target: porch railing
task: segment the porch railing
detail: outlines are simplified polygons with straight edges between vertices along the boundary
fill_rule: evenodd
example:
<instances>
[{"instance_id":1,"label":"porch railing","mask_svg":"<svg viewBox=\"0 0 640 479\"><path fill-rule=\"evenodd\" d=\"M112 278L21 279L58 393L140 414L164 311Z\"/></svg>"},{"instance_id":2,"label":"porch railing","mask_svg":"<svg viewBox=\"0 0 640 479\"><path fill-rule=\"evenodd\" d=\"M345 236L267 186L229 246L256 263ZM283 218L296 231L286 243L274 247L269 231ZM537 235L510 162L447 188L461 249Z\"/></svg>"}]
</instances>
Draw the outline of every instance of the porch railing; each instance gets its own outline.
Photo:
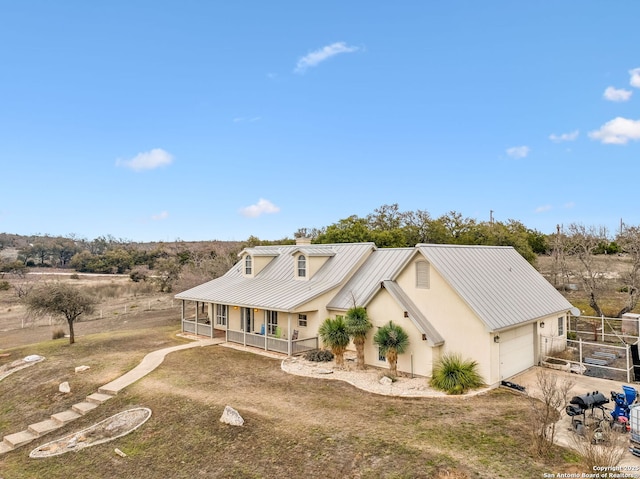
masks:
<instances>
[{"instance_id":1,"label":"porch railing","mask_svg":"<svg viewBox=\"0 0 640 479\"><path fill-rule=\"evenodd\" d=\"M182 328L183 332L212 337L212 326L209 324L194 321L186 320L182 320Z\"/></svg>"},{"instance_id":2,"label":"porch railing","mask_svg":"<svg viewBox=\"0 0 640 479\"><path fill-rule=\"evenodd\" d=\"M299 354L318 348L318 338L316 337L293 340L279 338L257 334L234 330L227 330L227 341L248 346L259 348L266 350L287 354L291 353L292 355ZM291 349L288 348L291 342Z\"/></svg>"}]
</instances>

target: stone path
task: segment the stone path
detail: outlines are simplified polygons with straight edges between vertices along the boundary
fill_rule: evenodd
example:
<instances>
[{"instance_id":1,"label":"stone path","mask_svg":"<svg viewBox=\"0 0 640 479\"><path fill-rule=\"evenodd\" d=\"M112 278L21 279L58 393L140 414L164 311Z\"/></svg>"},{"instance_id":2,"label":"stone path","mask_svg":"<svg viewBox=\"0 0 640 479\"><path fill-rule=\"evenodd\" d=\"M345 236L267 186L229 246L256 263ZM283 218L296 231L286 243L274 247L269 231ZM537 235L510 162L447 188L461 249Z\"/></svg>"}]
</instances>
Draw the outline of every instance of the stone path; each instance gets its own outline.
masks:
<instances>
[{"instance_id":1,"label":"stone path","mask_svg":"<svg viewBox=\"0 0 640 479\"><path fill-rule=\"evenodd\" d=\"M151 352L145 356L139 365L119 378L99 388L97 392L86 397L85 401L72 405L70 409L52 415L43 421L30 425L24 430L13 434L5 435L0 443L0 455L11 451L62 427L68 423L88 413L116 395L123 389L145 376L158 367L163 361L166 355L172 352L195 347L201 347L223 343L225 339L210 339L198 339L191 343L167 348Z\"/></svg>"}]
</instances>

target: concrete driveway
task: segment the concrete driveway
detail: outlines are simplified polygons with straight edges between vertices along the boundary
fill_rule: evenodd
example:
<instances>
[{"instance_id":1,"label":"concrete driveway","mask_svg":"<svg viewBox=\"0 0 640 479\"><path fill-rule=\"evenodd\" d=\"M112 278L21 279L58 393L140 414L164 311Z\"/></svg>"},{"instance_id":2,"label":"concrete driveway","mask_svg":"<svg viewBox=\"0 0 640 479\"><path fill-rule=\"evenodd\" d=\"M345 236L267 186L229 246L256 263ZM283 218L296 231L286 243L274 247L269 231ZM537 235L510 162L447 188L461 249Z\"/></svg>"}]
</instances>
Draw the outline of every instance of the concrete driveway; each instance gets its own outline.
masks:
<instances>
[{"instance_id":1,"label":"concrete driveway","mask_svg":"<svg viewBox=\"0 0 640 479\"><path fill-rule=\"evenodd\" d=\"M556 374L560 380L564 378L574 382L574 386L570 389L567 402L574 396L596 391L603 393L606 398L610 400L610 391L616 391L622 393L622 385L630 385L640 391L640 384L636 383L626 383L580 375L537 367L533 367L509 379L509 381L525 387L528 394L535 397L541 397L540 390L537 385L537 374L540 369ZM567 415L563 409L561 412L561 418L557 424L556 443L563 446L570 448L572 447L572 437L574 433L571 427L571 418ZM620 464L624 466L640 466L640 458L634 456L630 452L626 451ZM611 402L605 406L611 411L616 406Z\"/></svg>"}]
</instances>

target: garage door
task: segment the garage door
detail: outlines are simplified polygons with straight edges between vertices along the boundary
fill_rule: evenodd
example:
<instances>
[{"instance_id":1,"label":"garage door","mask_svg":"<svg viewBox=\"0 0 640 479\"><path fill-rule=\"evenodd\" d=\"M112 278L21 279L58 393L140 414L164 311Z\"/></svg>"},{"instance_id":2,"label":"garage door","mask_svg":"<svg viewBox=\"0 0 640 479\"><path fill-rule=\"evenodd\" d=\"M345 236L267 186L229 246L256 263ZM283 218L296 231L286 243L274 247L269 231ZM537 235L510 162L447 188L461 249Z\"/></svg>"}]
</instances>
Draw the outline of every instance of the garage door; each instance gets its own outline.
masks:
<instances>
[{"instance_id":1,"label":"garage door","mask_svg":"<svg viewBox=\"0 0 640 479\"><path fill-rule=\"evenodd\" d=\"M503 380L508 378L534 365L534 325L531 324L506 331L500 333L500 375Z\"/></svg>"}]
</instances>

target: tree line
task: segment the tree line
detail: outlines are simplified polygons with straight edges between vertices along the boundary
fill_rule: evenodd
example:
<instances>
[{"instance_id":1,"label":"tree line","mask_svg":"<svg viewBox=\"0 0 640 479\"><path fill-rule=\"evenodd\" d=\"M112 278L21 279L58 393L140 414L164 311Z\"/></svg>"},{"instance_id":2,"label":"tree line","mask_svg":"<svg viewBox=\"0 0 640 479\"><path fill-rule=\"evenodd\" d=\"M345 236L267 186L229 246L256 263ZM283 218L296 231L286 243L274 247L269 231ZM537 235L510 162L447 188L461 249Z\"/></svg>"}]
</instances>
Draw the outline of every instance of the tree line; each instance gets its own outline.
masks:
<instances>
[{"instance_id":1,"label":"tree line","mask_svg":"<svg viewBox=\"0 0 640 479\"><path fill-rule=\"evenodd\" d=\"M21 272L27 267L49 267L70 268L79 272L129 274L133 281L153 280L162 292L170 292L175 288L186 289L224 274L237 260L237 254L244 248L258 245L293 244L296 237L307 237L317 244L371 242L380 247L411 247L421 243L475 245L512 246L533 265L540 254L554 258L549 280L560 289L578 283L588 296L588 304L597 315L619 316L636 308L639 299L640 265L640 227L626 226L613 237L604 228L573 223L549 235L527 227L517 220L497 221L478 221L453 210L434 219L426 210L402 211L397 204L385 204L363 217L353 215L321 228L299 228L290 239L266 240L251 236L243 242L204 241L200 242L138 243L109 236L101 236L90 241L75 236L63 237L36 236L29 238L0 234L0 248L19 245L17 260L0 259L0 272ZM603 258L611 255L621 256L624 264L623 270L612 277ZM612 288L617 292L615 310L603 308L603 298Z\"/></svg>"}]
</instances>

